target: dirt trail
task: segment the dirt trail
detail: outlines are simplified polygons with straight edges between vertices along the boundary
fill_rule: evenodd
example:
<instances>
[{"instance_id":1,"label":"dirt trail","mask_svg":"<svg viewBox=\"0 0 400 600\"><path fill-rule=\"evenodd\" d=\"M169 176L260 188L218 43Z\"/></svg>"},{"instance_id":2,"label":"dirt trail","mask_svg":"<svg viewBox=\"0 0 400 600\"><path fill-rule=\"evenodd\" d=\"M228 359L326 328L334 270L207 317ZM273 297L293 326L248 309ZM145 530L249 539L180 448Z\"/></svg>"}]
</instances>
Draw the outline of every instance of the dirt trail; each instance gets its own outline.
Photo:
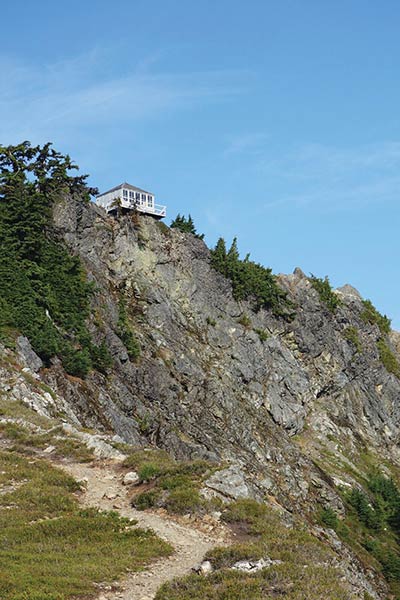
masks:
<instances>
[{"instance_id":1,"label":"dirt trail","mask_svg":"<svg viewBox=\"0 0 400 600\"><path fill-rule=\"evenodd\" d=\"M125 517L137 519L139 527L152 529L158 536L172 544L175 550L171 557L162 559L150 565L146 571L131 574L122 581L118 591L102 591L98 600L151 600L162 583L173 578L187 574L195 566L201 562L206 552L215 545L222 545L227 542L222 530L216 535L203 533L192 527L179 524L167 518L154 513L137 511L131 507L127 495L128 490L122 483L120 477L110 464L102 465L73 464L62 465L65 470L77 479L87 481L87 489L82 499L82 503L87 506L99 508L103 510L115 510Z\"/></svg>"}]
</instances>

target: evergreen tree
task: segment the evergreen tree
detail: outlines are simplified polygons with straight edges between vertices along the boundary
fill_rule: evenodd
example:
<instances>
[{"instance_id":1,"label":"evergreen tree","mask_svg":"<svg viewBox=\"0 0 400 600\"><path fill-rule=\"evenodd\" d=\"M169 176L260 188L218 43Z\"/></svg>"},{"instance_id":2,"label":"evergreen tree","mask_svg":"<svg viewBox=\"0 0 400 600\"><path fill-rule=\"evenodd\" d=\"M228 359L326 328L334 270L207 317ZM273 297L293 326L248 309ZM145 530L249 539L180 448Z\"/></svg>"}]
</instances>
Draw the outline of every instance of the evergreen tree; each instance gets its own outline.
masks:
<instances>
[{"instance_id":1,"label":"evergreen tree","mask_svg":"<svg viewBox=\"0 0 400 600\"><path fill-rule=\"evenodd\" d=\"M218 240L214 250L212 251L211 256L211 265L218 271L227 277L226 261L227 263L227 253L225 240L221 236Z\"/></svg>"},{"instance_id":2,"label":"evergreen tree","mask_svg":"<svg viewBox=\"0 0 400 600\"><path fill-rule=\"evenodd\" d=\"M205 234L198 234L195 227L194 222L190 214L189 214L187 219L183 214L182 216L178 213L177 217L172 221L170 227L175 228L183 232L192 234L199 239L203 239Z\"/></svg>"},{"instance_id":3,"label":"evergreen tree","mask_svg":"<svg viewBox=\"0 0 400 600\"><path fill-rule=\"evenodd\" d=\"M52 149L50 145L32 147L28 141L16 146L0 147L0 337L5 340L10 330L19 331L28 337L35 351L47 364L54 355L60 356L67 371L83 377L94 363L104 370L109 362L104 345L94 346L86 326L86 320L89 315L92 286L87 281L79 259L70 255L64 247L52 240L49 236L52 206L59 196L64 194L77 195L86 199L98 190L86 186L86 176L70 176L69 171L77 168L68 156L64 156Z\"/></svg>"},{"instance_id":4,"label":"evergreen tree","mask_svg":"<svg viewBox=\"0 0 400 600\"><path fill-rule=\"evenodd\" d=\"M270 308L276 316L281 316L290 320L293 316L293 305L287 298L285 293L277 284L276 279L271 270L261 265L250 260L248 253L243 261L240 258L236 236L232 242L229 251L226 251L226 245L224 239L220 237L215 247L211 252L211 265L218 271L231 281L234 297L238 300L243 300L247 299L251 300L256 311L262 308Z\"/></svg>"}]
</instances>

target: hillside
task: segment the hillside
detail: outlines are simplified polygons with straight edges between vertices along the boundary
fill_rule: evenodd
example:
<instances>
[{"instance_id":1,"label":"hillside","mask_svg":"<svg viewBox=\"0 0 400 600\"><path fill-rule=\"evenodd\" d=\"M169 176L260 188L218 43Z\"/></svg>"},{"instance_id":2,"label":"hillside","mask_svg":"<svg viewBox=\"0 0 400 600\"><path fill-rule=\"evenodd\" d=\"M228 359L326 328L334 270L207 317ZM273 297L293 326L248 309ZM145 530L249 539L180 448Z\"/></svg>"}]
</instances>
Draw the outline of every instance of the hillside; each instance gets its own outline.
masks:
<instances>
[{"instance_id":1,"label":"hillside","mask_svg":"<svg viewBox=\"0 0 400 600\"><path fill-rule=\"evenodd\" d=\"M64 425L64 435L73 428L81 442L87 430L129 454L136 448L162 449L178 464L206 464L195 482L205 499L230 525L242 549L227 555L209 554L215 573L207 577L194 576L158 593L157 599L210 598L270 598L276 591L266 574L273 572L286 598L396 598L400 591L400 548L397 543L400 522L399 461L400 389L399 338L382 316L349 285L332 292L326 282L308 277L298 268L292 275L279 275L276 281L289 302L291 315L256 306L252 298L239 300L230 280L212 267L210 251L203 240L136 213L112 217L87 201L81 189L55 192L44 233L51 243L79 261L64 272L76 272L80 282L91 282L88 300L76 282L81 303L70 308L83 318L70 326L59 308L56 317L47 306L47 316L57 332L54 354L37 351L35 334L21 336L21 330L3 317L0 389L4 440L11 438L6 425L17 419L24 428L33 418L18 413L22 406ZM224 580L224 569L240 559L266 558L277 561L263 576L236 573L230 583ZM164 507L162 492L170 463L142 480L151 482L147 506ZM196 513L200 506L186 498L181 512ZM281 580L280 564L294 565ZM91 362L77 364L85 350ZM183 487L192 491L194 484L185 478ZM221 596L221 581L231 595ZM306 579L309 572L308 589L298 583ZM285 531L294 532L284 542Z\"/></svg>"}]
</instances>

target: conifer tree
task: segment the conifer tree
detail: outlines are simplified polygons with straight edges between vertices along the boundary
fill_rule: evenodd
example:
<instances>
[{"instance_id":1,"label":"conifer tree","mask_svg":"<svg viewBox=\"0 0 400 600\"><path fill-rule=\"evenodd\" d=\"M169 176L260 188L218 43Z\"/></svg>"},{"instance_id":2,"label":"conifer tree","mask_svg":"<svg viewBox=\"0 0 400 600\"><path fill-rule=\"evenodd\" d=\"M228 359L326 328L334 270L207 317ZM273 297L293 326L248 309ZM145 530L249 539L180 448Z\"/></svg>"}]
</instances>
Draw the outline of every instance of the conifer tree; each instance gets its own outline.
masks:
<instances>
[{"instance_id":1,"label":"conifer tree","mask_svg":"<svg viewBox=\"0 0 400 600\"><path fill-rule=\"evenodd\" d=\"M277 284L276 279L271 270L261 265L250 260L249 254L247 254L244 260L241 261L237 243L237 238L235 236L227 253L224 238L219 239L215 247L211 252L211 266L231 280L234 297L238 300L243 300L248 299L252 301L255 310L262 308L271 308L275 315L290 319L294 316L292 303L287 299L286 294Z\"/></svg>"},{"instance_id":2,"label":"conifer tree","mask_svg":"<svg viewBox=\"0 0 400 600\"><path fill-rule=\"evenodd\" d=\"M211 263L214 268L221 273L226 276L227 276L226 262L227 258L227 253L225 240L221 236L218 240L214 250L212 251L211 256Z\"/></svg>"},{"instance_id":3,"label":"conifer tree","mask_svg":"<svg viewBox=\"0 0 400 600\"><path fill-rule=\"evenodd\" d=\"M194 222L190 214L189 214L187 219L183 214L182 216L178 213L177 217L172 221L170 227L175 228L185 233L189 233L200 239L204 239L204 234L198 234L195 227Z\"/></svg>"},{"instance_id":4,"label":"conifer tree","mask_svg":"<svg viewBox=\"0 0 400 600\"><path fill-rule=\"evenodd\" d=\"M77 168L68 156L64 156L52 149L51 144L33 147L28 141L16 146L0 147L0 312L0 337L6 342L11 330L26 335L37 353L47 364L54 355L59 355L67 371L83 377L94 363L105 370L109 358L104 345L98 347L93 344L86 326L86 320L89 315L92 287L87 281L79 259L70 255L62 245L53 241L49 235L52 205L61 196L79 194L80 199L86 199L98 190L86 186L86 176L71 176L69 170Z\"/></svg>"}]
</instances>

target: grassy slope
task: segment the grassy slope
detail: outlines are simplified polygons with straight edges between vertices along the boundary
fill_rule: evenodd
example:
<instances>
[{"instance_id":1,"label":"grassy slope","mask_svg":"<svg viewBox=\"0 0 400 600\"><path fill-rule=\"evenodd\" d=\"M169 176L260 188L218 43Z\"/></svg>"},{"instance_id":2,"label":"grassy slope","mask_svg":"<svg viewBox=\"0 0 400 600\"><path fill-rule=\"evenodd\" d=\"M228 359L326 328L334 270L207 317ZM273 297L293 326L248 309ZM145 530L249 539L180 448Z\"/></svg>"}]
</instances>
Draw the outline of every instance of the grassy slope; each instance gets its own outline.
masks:
<instances>
[{"instance_id":1,"label":"grassy slope","mask_svg":"<svg viewBox=\"0 0 400 600\"><path fill-rule=\"evenodd\" d=\"M206 578L192 575L164 585L157 594L156 600L267 600L282 596L288 600L319 600L324 597L333 600L349 600L350 596L340 581L342 573L338 570L334 555L328 548L308 533L300 523L290 528L284 526L278 514L266 506L251 500L240 500L230 505L223 513L224 520L230 523L240 532L244 541L227 548L217 548L209 552L207 558L217 570ZM246 559L253 560L267 557L279 562L255 574L249 574L228 569L237 561Z\"/></svg>"},{"instance_id":2,"label":"grassy slope","mask_svg":"<svg viewBox=\"0 0 400 600\"><path fill-rule=\"evenodd\" d=\"M127 572L140 569L154 559L171 553L171 547L151 532L136 528L130 520L120 518L116 513L103 513L93 510L80 510L76 494L79 489L78 483L42 458L25 454L23 445L20 439L13 450L8 449L0 452L0 597L4 600L63 600L82 595L89 597L95 594L94 582L112 581Z\"/></svg>"}]
</instances>

